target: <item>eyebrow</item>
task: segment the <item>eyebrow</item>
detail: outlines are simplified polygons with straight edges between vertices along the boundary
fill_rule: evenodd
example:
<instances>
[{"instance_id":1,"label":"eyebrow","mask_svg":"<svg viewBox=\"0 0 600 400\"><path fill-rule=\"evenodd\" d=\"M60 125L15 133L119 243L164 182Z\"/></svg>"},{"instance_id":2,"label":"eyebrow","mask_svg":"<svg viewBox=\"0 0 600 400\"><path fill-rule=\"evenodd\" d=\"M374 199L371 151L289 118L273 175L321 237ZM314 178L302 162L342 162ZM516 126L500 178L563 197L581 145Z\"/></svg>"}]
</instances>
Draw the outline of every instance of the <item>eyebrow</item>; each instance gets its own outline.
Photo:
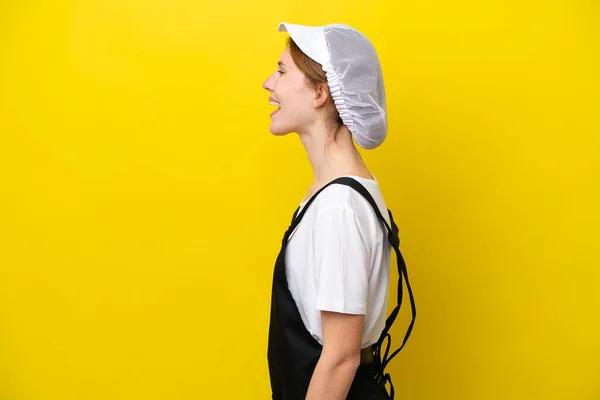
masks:
<instances>
[{"instance_id":1,"label":"eyebrow","mask_svg":"<svg viewBox=\"0 0 600 400\"><path fill-rule=\"evenodd\" d=\"M286 66L283 62L279 61L278 60L278 65L285 68Z\"/></svg>"}]
</instances>

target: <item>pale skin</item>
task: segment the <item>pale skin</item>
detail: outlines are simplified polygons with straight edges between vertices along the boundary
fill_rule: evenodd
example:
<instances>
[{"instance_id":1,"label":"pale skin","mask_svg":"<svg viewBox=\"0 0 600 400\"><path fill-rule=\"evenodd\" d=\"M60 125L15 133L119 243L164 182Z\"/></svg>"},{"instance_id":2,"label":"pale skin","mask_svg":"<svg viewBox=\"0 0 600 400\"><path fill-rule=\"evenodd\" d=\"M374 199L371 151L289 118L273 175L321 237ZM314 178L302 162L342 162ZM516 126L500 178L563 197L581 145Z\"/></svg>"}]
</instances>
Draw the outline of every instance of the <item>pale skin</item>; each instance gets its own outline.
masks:
<instances>
[{"instance_id":1,"label":"pale skin","mask_svg":"<svg viewBox=\"0 0 600 400\"><path fill-rule=\"evenodd\" d=\"M352 175L373 179L353 141L350 132L346 126L335 123L335 110L327 85L322 83L316 90L309 86L305 76L294 63L287 48L280 57L277 70L263 83L262 87L270 92L270 99L279 102L281 107L272 117L270 129L274 135L285 135L296 131L305 149L314 174L314 180L307 192L306 198L311 196L329 181L344 175ZM360 353L365 316L321 311L321 324L323 336L323 350L315 369L308 389L307 400L342 400L346 398L357 369L360 364Z\"/></svg>"}]
</instances>

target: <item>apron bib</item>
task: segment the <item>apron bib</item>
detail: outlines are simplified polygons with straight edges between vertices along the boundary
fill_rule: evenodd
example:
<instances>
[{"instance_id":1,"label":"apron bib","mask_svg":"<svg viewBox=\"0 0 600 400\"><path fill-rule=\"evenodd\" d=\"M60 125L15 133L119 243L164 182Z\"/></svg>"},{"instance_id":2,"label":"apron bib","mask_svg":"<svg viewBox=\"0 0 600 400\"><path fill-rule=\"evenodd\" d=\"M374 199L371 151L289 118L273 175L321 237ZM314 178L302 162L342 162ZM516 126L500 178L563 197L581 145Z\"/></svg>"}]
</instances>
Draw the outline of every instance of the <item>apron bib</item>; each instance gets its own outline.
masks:
<instances>
[{"instance_id":1,"label":"apron bib","mask_svg":"<svg viewBox=\"0 0 600 400\"><path fill-rule=\"evenodd\" d=\"M416 310L412 290L409 283L405 262L400 252L399 245L398 229L388 209L391 227L387 223L369 192L357 181L348 177L341 177L330 182L313 195L299 214L296 208L291 223L283 238L281 249L276 260L273 278L268 350L268 363L273 400L305 400L311 378L322 351L322 345L312 337L304 325L287 283L285 257L288 239L301 220L310 205L322 190L333 184L341 184L349 186L358 191L372 206L379 220L384 223L388 232L388 239L397 256L399 280L398 287L397 304L387 319L385 327L377 343L372 346L374 361L359 366L347 396L347 400L382 400L394 398L394 390L389 373L385 373L384 369L392 358L403 348L411 333L416 317ZM402 279L404 275L411 304L412 318L400 348L389 354L391 341L389 330L399 311L402 301ZM382 355L383 342L387 339L385 350ZM389 395L385 386L389 381L390 387Z\"/></svg>"}]
</instances>

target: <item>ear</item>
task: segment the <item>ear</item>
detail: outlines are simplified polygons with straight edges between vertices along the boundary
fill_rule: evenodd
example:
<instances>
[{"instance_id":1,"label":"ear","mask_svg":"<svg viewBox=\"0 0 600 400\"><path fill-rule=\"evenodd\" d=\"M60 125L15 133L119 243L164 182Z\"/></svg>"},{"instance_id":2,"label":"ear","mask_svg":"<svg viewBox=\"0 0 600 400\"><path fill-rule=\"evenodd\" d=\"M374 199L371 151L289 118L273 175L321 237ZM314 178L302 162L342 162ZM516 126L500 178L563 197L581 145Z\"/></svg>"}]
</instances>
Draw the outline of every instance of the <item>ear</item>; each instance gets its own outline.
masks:
<instances>
[{"instance_id":1,"label":"ear","mask_svg":"<svg viewBox=\"0 0 600 400\"><path fill-rule=\"evenodd\" d=\"M327 101L330 96L328 87L326 83L320 83L316 90L315 91L315 96L313 104L315 108L317 108L323 106Z\"/></svg>"}]
</instances>

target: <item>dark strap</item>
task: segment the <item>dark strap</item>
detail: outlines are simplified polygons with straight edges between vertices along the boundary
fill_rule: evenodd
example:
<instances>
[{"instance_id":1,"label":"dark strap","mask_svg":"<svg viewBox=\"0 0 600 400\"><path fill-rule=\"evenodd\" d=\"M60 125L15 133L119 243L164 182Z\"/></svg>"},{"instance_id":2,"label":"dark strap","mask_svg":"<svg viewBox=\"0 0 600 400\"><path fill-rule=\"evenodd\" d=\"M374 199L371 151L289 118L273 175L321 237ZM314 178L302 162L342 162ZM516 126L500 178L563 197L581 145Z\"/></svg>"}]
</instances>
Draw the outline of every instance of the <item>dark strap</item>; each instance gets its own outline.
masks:
<instances>
[{"instance_id":1,"label":"dark strap","mask_svg":"<svg viewBox=\"0 0 600 400\"><path fill-rule=\"evenodd\" d=\"M290 226L284 236L284 242L286 241L302 219L307 209L314 200L324 189L333 184L342 184L351 187L360 193L371 205L379 220L383 222L388 232L388 239L396 254L398 267L398 283L397 304L386 320L386 325L375 347L376 356L379 358L382 344L387 337L388 341L387 346L382 362L382 369L396 356L406 343L412 331L416 317L416 308L412 289L409 282L407 270L405 262L399 247L399 230L393 219L392 212L388 209L391 227L382 215L374 199L365 187L353 178L347 177L340 177L330 182L324 186L312 196L298 215L299 206L296 210ZM402 279L404 275L411 304L412 319L400 347L389 356L389 349L391 345L391 338L389 331L399 312L403 297L403 288Z\"/></svg>"}]
</instances>

